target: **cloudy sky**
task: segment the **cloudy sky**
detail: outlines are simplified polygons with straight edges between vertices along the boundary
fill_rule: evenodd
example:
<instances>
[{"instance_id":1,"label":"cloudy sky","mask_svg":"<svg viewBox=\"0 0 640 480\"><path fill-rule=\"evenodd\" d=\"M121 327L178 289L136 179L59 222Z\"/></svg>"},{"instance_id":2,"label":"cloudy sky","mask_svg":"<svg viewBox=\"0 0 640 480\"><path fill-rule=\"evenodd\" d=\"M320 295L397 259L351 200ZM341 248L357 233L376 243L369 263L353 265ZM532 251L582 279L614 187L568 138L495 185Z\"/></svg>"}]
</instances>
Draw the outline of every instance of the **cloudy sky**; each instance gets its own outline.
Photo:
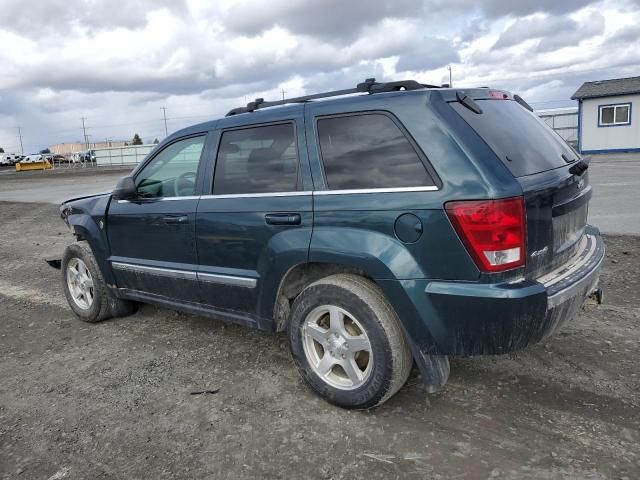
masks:
<instances>
[{"instance_id":1,"label":"cloudy sky","mask_svg":"<svg viewBox=\"0 0 640 480\"><path fill-rule=\"evenodd\" d=\"M290 96L327 89L348 88L368 77L391 80L409 78L437 85L448 80L447 65L452 66L454 86L491 86L519 93L537 108L552 108L571 105L569 98L583 81L640 75L640 0L472 0L195 0L0 0L0 145L8 151L20 151L16 126L22 126L25 152L33 152L57 142L79 141L82 137L81 117L85 117L91 141L131 138L136 131L147 141L165 136L161 107L166 106L170 131L215 117L256 97L281 98L281 88Z\"/></svg>"}]
</instances>

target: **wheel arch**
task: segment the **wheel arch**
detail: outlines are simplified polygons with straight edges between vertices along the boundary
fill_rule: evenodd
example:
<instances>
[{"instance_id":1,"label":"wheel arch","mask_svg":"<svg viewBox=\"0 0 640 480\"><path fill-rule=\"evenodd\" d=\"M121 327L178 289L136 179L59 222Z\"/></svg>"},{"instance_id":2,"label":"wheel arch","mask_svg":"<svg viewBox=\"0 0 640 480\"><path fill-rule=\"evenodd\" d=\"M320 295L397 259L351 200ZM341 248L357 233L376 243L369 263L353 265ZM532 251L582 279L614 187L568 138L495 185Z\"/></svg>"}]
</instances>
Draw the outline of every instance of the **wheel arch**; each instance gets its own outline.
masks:
<instances>
[{"instance_id":1,"label":"wheel arch","mask_svg":"<svg viewBox=\"0 0 640 480\"><path fill-rule=\"evenodd\" d=\"M376 280L372 274L352 264L333 262L308 262L294 265L283 275L278 287L273 307L273 318L274 330L283 331L287 328L291 306L296 297L309 285L325 277L340 273L349 273L358 275L371 281L378 286L391 306L396 312L410 348L413 357L421 373L422 381L428 387L429 391L435 391L446 383L449 375L449 364L446 356L438 355L436 344L428 325L423 323L408 295L397 280Z\"/></svg>"},{"instance_id":2,"label":"wheel arch","mask_svg":"<svg viewBox=\"0 0 640 480\"><path fill-rule=\"evenodd\" d=\"M115 286L115 279L107 259L109 255L109 250L104 229L104 222L102 229L90 215L82 213L68 215L65 220L77 241L86 241L90 248L106 283L110 287Z\"/></svg>"},{"instance_id":3,"label":"wheel arch","mask_svg":"<svg viewBox=\"0 0 640 480\"><path fill-rule=\"evenodd\" d=\"M295 265L288 269L280 280L275 297L272 308L274 324L274 330L279 332L285 330L287 326L290 307L297 296L309 285L322 278L339 273L352 273L373 280L372 277L362 270L352 265L342 263L324 262L303 262Z\"/></svg>"}]
</instances>

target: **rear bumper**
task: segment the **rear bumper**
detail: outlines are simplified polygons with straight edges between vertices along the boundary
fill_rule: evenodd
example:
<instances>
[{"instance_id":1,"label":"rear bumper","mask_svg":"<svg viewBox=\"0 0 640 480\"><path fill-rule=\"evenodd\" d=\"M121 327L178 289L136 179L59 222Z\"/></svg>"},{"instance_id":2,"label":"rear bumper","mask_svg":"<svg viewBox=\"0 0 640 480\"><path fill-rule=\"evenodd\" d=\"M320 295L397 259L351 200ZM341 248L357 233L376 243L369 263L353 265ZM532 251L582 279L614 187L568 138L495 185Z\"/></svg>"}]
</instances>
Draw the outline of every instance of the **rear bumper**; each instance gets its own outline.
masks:
<instances>
[{"instance_id":1,"label":"rear bumper","mask_svg":"<svg viewBox=\"0 0 640 480\"><path fill-rule=\"evenodd\" d=\"M535 343L552 334L576 316L590 292L597 286L601 266L605 253L604 244L598 230L589 226L578 253L562 267L534 281L525 280L514 283L492 284L481 284L454 282L427 282L419 293L416 282L405 285L422 323L429 331L429 339L412 339L422 352L452 355L500 354L518 350Z\"/></svg>"}]
</instances>

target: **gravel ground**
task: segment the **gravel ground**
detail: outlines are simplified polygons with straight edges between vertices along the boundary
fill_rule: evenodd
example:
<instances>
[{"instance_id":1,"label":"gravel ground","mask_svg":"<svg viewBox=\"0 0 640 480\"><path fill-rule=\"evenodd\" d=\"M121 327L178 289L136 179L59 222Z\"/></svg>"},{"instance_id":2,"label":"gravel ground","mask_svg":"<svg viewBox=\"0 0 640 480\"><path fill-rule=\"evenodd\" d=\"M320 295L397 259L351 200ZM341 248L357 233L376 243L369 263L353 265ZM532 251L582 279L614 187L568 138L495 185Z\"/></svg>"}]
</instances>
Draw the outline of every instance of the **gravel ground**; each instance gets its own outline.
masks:
<instances>
[{"instance_id":1,"label":"gravel ground","mask_svg":"<svg viewBox=\"0 0 640 480\"><path fill-rule=\"evenodd\" d=\"M286 338L145 305L132 317L91 325L76 320L67 306L60 286L60 273L44 264L43 259L60 251L70 238L53 205L0 203L0 478L56 479L141 478L369 478L637 479L640 475L640 373L638 366L640 339L640 238L607 235L608 252L601 283L605 291L605 305L587 306L578 319L549 341L514 355L453 359L450 383L437 394L427 395L414 374L399 394L377 410L362 412L345 411L321 401L302 385L287 352ZM213 394L191 394L203 390L218 391Z\"/></svg>"}]
</instances>

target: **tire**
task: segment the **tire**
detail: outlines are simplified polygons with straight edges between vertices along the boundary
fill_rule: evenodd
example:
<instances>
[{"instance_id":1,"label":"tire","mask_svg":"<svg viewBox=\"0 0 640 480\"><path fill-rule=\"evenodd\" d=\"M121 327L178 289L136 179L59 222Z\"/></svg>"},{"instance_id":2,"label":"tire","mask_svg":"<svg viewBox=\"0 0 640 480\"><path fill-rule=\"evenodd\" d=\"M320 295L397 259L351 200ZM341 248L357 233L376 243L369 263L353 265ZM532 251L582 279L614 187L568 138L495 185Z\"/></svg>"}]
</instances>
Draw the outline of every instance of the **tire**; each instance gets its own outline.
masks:
<instances>
[{"instance_id":1,"label":"tire","mask_svg":"<svg viewBox=\"0 0 640 480\"><path fill-rule=\"evenodd\" d=\"M97 264L94 256L87 242L81 241L68 246L63 255L61 268L65 295L70 307L77 317L86 322L95 323L116 316L124 316L135 312L137 308L136 303L115 298L108 290Z\"/></svg>"},{"instance_id":2,"label":"tire","mask_svg":"<svg viewBox=\"0 0 640 480\"><path fill-rule=\"evenodd\" d=\"M337 274L322 279L306 287L293 303L288 326L288 335L292 357L305 383L316 393L331 403L345 408L366 409L380 405L393 396L405 383L411 371L413 359L398 317L378 286L369 280L354 274Z\"/></svg>"}]
</instances>

